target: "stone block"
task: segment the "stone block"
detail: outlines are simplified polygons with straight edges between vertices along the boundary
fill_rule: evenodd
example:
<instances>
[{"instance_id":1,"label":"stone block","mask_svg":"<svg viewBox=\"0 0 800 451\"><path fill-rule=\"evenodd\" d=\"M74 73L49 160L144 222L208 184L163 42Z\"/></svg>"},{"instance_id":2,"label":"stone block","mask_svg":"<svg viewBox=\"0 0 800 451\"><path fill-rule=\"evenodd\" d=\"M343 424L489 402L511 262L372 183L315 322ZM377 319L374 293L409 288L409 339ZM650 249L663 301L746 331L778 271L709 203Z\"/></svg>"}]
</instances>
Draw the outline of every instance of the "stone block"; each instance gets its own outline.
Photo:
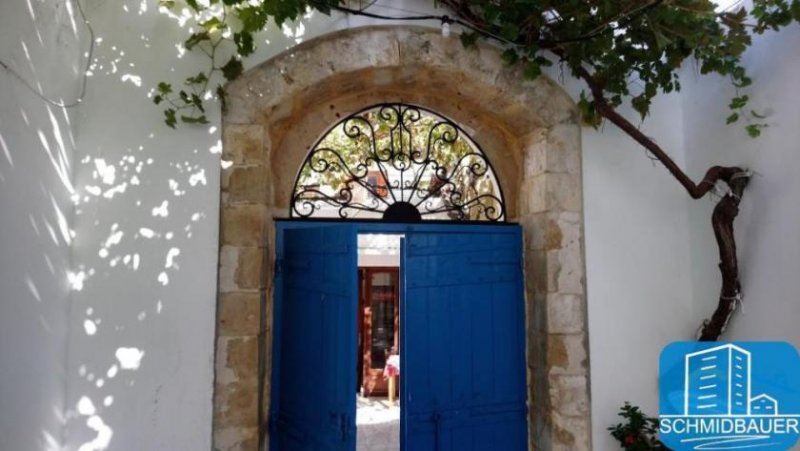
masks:
<instances>
[{"instance_id":1,"label":"stone block","mask_svg":"<svg viewBox=\"0 0 800 451\"><path fill-rule=\"evenodd\" d=\"M229 427L233 426L244 427L258 427L258 386L256 378L221 385L223 384L218 384L215 388L215 406L217 406L214 417L214 421L217 427Z\"/></svg>"},{"instance_id":2,"label":"stone block","mask_svg":"<svg viewBox=\"0 0 800 451\"><path fill-rule=\"evenodd\" d=\"M527 178L522 181L520 193L520 214L524 216L534 214L543 213L548 211L547 181L544 175Z\"/></svg>"},{"instance_id":3,"label":"stone block","mask_svg":"<svg viewBox=\"0 0 800 451\"><path fill-rule=\"evenodd\" d=\"M267 189L269 176L266 167L260 166L235 166L230 169L230 174L227 189L229 195L228 199L229 203L255 203L266 204L268 195Z\"/></svg>"},{"instance_id":4,"label":"stone block","mask_svg":"<svg viewBox=\"0 0 800 451\"><path fill-rule=\"evenodd\" d=\"M583 263L583 257L582 248L578 245L551 251L547 251L547 291L551 293L556 292L567 294L574 294L583 295L585 292L584 277L585 269Z\"/></svg>"},{"instance_id":5,"label":"stone block","mask_svg":"<svg viewBox=\"0 0 800 451\"><path fill-rule=\"evenodd\" d=\"M561 212L557 214L556 220L562 236L560 248L567 249L578 249L582 254L583 244L583 217L581 213L575 212Z\"/></svg>"},{"instance_id":6,"label":"stone block","mask_svg":"<svg viewBox=\"0 0 800 451\"><path fill-rule=\"evenodd\" d=\"M549 293L546 296L547 310L547 329L549 333L555 334L580 333L586 331L586 308L582 296L575 294Z\"/></svg>"},{"instance_id":7,"label":"stone block","mask_svg":"<svg viewBox=\"0 0 800 451\"><path fill-rule=\"evenodd\" d=\"M264 131L262 125L246 124L248 125L234 124L224 125L223 134L223 147L222 160L232 161L235 164L263 164L267 161L264 145Z\"/></svg>"},{"instance_id":8,"label":"stone block","mask_svg":"<svg viewBox=\"0 0 800 451\"><path fill-rule=\"evenodd\" d=\"M543 299L543 295L548 292L548 282L550 279L548 276L548 253L544 251L534 250L527 250L524 255L525 259L525 276L527 295L530 301L534 301L538 298Z\"/></svg>"},{"instance_id":9,"label":"stone block","mask_svg":"<svg viewBox=\"0 0 800 451\"><path fill-rule=\"evenodd\" d=\"M523 206L522 215L548 212L582 212L583 206L580 177L576 175L561 173L546 173L528 178L523 181L521 193L522 199L521 206Z\"/></svg>"},{"instance_id":10,"label":"stone block","mask_svg":"<svg viewBox=\"0 0 800 451\"><path fill-rule=\"evenodd\" d=\"M225 366L232 370L237 380L256 379L258 374L258 340L256 335L251 337L241 337L228 339L226 344L227 348ZM251 393L257 393L256 389Z\"/></svg>"},{"instance_id":11,"label":"stone block","mask_svg":"<svg viewBox=\"0 0 800 451\"><path fill-rule=\"evenodd\" d=\"M565 173L573 175L581 175L581 129L579 124L575 123L558 123L547 130L546 141L548 147L546 151L546 171L554 173Z\"/></svg>"},{"instance_id":12,"label":"stone block","mask_svg":"<svg viewBox=\"0 0 800 451\"><path fill-rule=\"evenodd\" d=\"M258 427L225 427L215 429L213 444L214 451L258 451Z\"/></svg>"},{"instance_id":13,"label":"stone block","mask_svg":"<svg viewBox=\"0 0 800 451\"><path fill-rule=\"evenodd\" d=\"M588 366L588 357L586 337L582 332L577 334L549 334L547 341L547 365L550 374L577 375L586 375Z\"/></svg>"},{"instance_id":14,"label":"stone block","mask_svg":"<svg viewBox=\"0 0 800 451\"><path fill-rule=\"evenodd\" d=\"M557 375L550 374L549 379L550 400L553 410L561 415L572 416L577 416L588 415L590 411L589 404L587 375Z\"/></svg>"},{"instance_id":15,"label":"stone block","mask_svg":"<svg viewBox=\"0 0 800 451\"><path fill-rule=\"evenodd\" d=\"M220 247L219 262L219 271L218 280L220 293L224 293L238 290L235 280L235 275L238 264L238 256L239 248L234 246L228 246L224 245Z\"/></svg>"},{"instance_id":16,"label":"stone block","mask_svg":"<svg viewBox=\"0 0 800 451\"><path fill-rule=\"evenodd\" d=\"M265 248L261 247L240 247L238 251L237 265L234 276L236 287L240 289L260 289L264 281L268 275L265 272L264 258Z\"/></svg>"},{"instance_id":17,"label":"stone block","mask_svg":"<svg viewBox=\"0 0 800 451\"><path fill-rule=\"evenodd\" d=\"M530 133L521 139L524 143L523 160L523 173L524 177L529 178L544 174L547 170L547 128L540 128Z\"/></svg>"},{"instance_id":18,"label":"stone block","mask_svg":"<svg viewBox=\"0 0 800 451\"><path fill-rule=\"evenodd\" d=\"M259 246L263 244L266 219L266 206L254 204L252 205L233 205L227 206L222 209L221 227L222 245L250 246Z\"/></svg>"},{"instance_id":19,"label":"stone block","mask_svg":"<svg viewBox=\"0 0 800 451\"><path fill-rule=\"evenodd\" d=\"M228 367L228 360L227 356L228 348L228 342L233 338L224 336L218 336L215 343L216 347L215 352L215 384L222 385L237 381L237 377L234 371ZM218 409L215 403L215 411Z\"/></svg>"},{"instance_id":20,"label":"stone block","mask_svg":"<svg viewBox=\"0 0 800 451\"><path fill-rule=\"evenodd\" d=\"M546 190L546 200L547 210L552 211L557 211L582 212L582 197L580 177L576 175L561 173L549 173L543 176L539 176L545 178Z\"/></svg>"},{"instance_id":21,"label":"stone block","mask_svg":"<svg viewBox=\"0 0 800 451\"><path fill-rule=\"evenodd\" d=\"M250 125L255 121L254 113L258 111L261 106L260 99L252 93L248 91L249 85L245 77L242 77L235 82L230 84L226 88L226 108L223 117L223 128L238 125Z\"/></svg>"},{"instance_id":22,"label":"stone block","mask_svg":"<svg viewBox=\"0 0 800 451\"><path fill-rule=\"evenodd\" d=\"M250 337L259 335L261 297L260 293L256 292L240 292L226 293L220 296L219 305L218 336L237 337L245 336Z\"/></svg>"},{"instance_id":23,"label":"stone block","mask_svg":"<svg viewBox=\"0 0 800 451\"><path fill-rule=\"evenodd\" d=\"M559 221L559 215L551 213L539 213L525 216L519 221L523 224L525 237L525 248L530 250L549 251L561 248L565 238L565 224Z\"/></svg>"},{"instance_id":24,"label":"stone block","mask_svg":"<svg viewBox=\"0 0 800 451\"><path fill-rule=\"evenodd\" d=\"M587 417L580 417L560 415L555 413L551 416L552 432L552 451L589 451L592 449L591 434L591 423Z\"/></svg>"}]
</instances>

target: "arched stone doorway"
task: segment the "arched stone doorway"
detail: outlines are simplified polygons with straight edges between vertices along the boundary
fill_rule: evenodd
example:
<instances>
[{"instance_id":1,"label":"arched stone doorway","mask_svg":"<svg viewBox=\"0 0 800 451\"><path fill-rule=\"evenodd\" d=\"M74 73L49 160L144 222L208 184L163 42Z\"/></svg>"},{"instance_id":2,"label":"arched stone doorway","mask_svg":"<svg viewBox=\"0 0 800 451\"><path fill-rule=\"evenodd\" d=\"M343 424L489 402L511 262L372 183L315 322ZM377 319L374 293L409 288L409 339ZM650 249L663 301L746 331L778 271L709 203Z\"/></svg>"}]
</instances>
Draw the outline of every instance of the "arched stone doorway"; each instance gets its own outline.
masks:
<instances>
[{"instance_id":1,"label":"arched stone doorway","mask_svg":"<svg viewBox=\"0 0 800 451\"><path fill-rule=\"evenodd\" d=\"M486 45L467 51L457 39L443 37L437 30L405 27L368 27L338 32L304 43L254 68L228 87L229 99L223 122L223 159L217 344L214 407L214 445L217 450L255 450L267 419L263 413L270 397L272 281L274 249L274 218L288 216L296 174L312 146L328 127L351 113L380 102L400 102L418 104L452 118L478 142L492 163L505 196L507 219L521 223L525 233L530 449L591 449L588 346L584 268L580 126L576 106L561 88L547 77L525 82L519 70L505 66L497 49Z\"/></svg>"}]
</instances>

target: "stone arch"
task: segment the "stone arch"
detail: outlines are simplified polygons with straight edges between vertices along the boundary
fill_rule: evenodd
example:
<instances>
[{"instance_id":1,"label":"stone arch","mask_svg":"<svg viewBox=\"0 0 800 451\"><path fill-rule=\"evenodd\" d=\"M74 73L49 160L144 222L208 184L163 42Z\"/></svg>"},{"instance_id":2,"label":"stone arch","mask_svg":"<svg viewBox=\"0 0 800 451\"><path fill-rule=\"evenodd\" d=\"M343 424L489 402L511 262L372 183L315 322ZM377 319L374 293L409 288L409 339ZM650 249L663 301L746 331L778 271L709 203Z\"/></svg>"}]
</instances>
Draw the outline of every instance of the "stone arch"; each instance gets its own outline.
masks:
<instances>
[{"instance_id":1,"label":"stone arch","mask_svg":"<svg viewBox=\"0 0 800 451\"><path fill-rule=\"evenodd\" d=\"M385 26L343 30L303 43L255 67L228 86L228 105L223 117L223 158L215 394L214 399L214 447L218 450L255 450L266 420L271 362L272 260L274 256L274 218L287 216L295 176L310 148L329 127L348 114L379 102L403 102L421 105L454 120L476 140L492 162L505 195L508 219L522 224L525 234L527 338L529 378L530 450L591 449L588 344L585 294L580 135L579 113L572 99L547 76L526 82L518 68L505 66L497 49L488 45L466 50L457 39L443 37L437 29Z\"/></svg>"}]
</instances>

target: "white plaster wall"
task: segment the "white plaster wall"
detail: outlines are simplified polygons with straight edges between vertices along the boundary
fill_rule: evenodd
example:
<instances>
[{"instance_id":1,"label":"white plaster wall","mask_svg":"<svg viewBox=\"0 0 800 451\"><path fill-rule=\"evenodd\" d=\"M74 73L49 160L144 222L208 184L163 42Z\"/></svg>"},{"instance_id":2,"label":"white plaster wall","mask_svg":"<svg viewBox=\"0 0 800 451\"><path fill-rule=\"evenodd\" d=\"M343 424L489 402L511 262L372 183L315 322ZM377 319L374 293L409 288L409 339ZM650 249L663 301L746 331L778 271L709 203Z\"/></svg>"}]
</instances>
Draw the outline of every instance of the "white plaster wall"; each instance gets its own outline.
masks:
<instances>
[{"instance_id":1,"label":"white plaster wall","mask_svg":"<svg viewBox=\"0 0 800 451\"><path fill-rule=\"evenodd\" d=\"M101 40L96 50L97 63L80 116L79 152L76 157L75 182L80 200L75 213L74 263L76 272L87 275L83 288L73 294L67 395L68 421L66 447L69 451L108 443L108 450L208 450L211 446L214 333L216 311L220 150L219 107L212 107L209 116L212 126L169 129L163 124L160 111L145 96L161 80L177 82L199 70L207 60L189 52L179 60L176 46L189 35L169 18L157 12L156 0L86 1L87 11ZM316 14L290 29L291 38L275 27L260 38L261 50L247 61L248 67L268 59L297 42L346 27L375 23L341 16L331 18ZM384 1L390 13L401 13L431 2ZM80 412L94 411L98 420Z\"/></svg>"},{"instance_id":2,"label":"white plaster wall","mask_svg":"<svg viewBox=\"0 0 800 451\"><path fill-rule=\"evenodd\" d=\"M661 349L671 341L691 338L694 324L691 299L687 218L688 195L673 177L659 164L652 162L635 142L610 124L606 124L601 133L584 127L583 141L585 229L590 346L593 443L595 451L620 449L605 429L621 420L616 414L625 400L638 405L648 414L658 415L658 359ZM669 96L657 100L642 129L655 139L681 164L683 159L682 128L679 96ZM636 113L626 109L624 115L636 119Z\"/></svg>"},{"instance_id":3,"label":"white plaster wall","mask_svg":"<svg viewBox=\"0 0 800 451\"><path fill-rule=\"evenodd\" d=\"M72 165L75 143L70 122L74 120L74 111L46 104L7 71L0 67L0 449L9 450L53 451L58 450L62 435L69 299L68 272L70 266ZM85 31L76 13L63 2L32 1L0 1L0 59L49 98L71 102L78 96L80 82L79 56Z\"/></svg>"},{"instance_id":4,"label":"white plaster wall","mask_svg":"<svg viewBox=\"0 0 800 451\"><path fill-rule=\"evenodd\" d=\"M360 234L358 237L358 267L400 267L400 255L401 235Z\"/></svg>"},{"instance_id":5,"label":"white plaster wall","mask_svg":"<svg viewBox=\"0 0 800 451\"><path fill-rule=\"evenodd\" d=\"M800 178L796 175L800 169L800 86L797 81L800 70L800 26L795 24L779 33L770 33L754 38L754 46L745 54L745 62L755 82L746 93L750 95L752 109L768 116L769 127L758 140L749 138L740 126L726 126L727 105L734 92L727 80L717 77L698 77L694 68L688 67L685 72L684 123L688 165L693 174L699 178L712 165L738 165L755 170L756 174L744 195L734 227L739 248L740 270L745 299L743 309L737 313L725 338L737 340L786 340L800 347L800 299L797 280L800 273L800 213ZM707 317L715 308L719 293L718 252L710 224L710 215L714 205L711 201L701 201L690 210L690 229L692 233L692 263L695 315L699 318Z\"/></svg>"}]
</instances>

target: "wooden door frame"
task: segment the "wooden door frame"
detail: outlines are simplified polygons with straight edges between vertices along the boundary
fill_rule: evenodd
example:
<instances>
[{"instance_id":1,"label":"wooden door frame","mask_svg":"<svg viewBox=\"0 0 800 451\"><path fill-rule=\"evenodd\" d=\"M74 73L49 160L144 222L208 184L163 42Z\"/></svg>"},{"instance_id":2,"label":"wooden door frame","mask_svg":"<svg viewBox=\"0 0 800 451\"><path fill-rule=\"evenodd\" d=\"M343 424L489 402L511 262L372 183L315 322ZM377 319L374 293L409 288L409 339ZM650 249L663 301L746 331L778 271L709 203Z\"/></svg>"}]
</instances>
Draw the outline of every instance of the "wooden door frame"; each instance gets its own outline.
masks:
<instances>
[{"instance_id":1,"label":"wooden door frame","mask_svg":"<svg viewBox=\"0 0 800 451\"><path fill-rule=\"evenodd\" d=\"M374 378L376 376L368 374L379 370L366 366L371 364L371 348L369 344L371 336L371 330L367 325L367 319L365 309L371 308L371 291L367 289L370 285L369 278L371 274L388 272L395 277L394 292L394 313L393 342L400 353L400 310L400 286L401 268L397 266L379 266L359 267L359 274L363 271L364 277L358 289L364 288L364 292L359 291L359 306L358 317L359 337L362 341L360 348L362 365L361 369L362 379L362 388L368 377ZM389 393L386 384L378 384L380 388L373 388L369 393L362 391L367 396L382 396ZM372 316L370 313L369 322L371 327Z\"/></svg>"}]
</instances>

